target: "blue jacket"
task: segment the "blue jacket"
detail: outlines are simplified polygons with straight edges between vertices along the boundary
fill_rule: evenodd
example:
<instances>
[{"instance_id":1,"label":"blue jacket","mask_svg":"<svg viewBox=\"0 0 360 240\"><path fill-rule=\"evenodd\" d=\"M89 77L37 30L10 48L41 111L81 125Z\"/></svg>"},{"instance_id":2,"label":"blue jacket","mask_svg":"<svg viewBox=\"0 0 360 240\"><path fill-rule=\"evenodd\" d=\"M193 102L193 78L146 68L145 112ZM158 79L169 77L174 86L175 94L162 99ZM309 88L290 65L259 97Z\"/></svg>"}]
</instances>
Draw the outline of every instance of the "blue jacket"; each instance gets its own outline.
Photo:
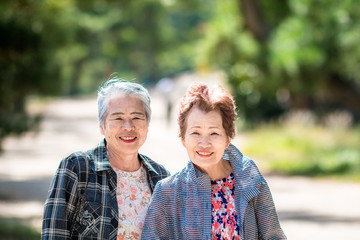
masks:
<instances>
[{"instance_id":1,"label":"blue jacket","mask_svg":"<svg viewBox=\"0 0 360 240\"><path fill-rule=\"evenodd\" d=\"M209 176L202 173L190 161L184 169L170 177L159 181L154 191L154 194L147 213L142 234L142 239L211 239L211 231L212 227L211 220L211 182ZM239 217L238 223L241 230L241 239L253 240L258 239L286 239L286 238L280 226L270 190L265 180L252 160L243 155L234 145L231 144L225 151L223 158L231 163L236 182L235 187L235 203L236 211Z\"/></svg>"}]
</instances>

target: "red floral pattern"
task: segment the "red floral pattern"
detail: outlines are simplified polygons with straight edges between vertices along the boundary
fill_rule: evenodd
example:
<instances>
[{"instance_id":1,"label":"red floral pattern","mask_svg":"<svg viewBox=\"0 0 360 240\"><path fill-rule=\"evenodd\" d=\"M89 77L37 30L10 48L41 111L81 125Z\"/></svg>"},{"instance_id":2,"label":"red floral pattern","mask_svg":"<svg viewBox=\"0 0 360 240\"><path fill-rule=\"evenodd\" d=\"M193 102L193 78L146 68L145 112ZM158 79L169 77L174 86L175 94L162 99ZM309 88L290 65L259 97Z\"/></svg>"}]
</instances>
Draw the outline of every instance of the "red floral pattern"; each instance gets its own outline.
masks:
<instances>
[{"instance_id":1,"label":"red floral pattern","mask_svg":"<svg viewBox=\"0 0 360 240\"><path fill-rule=\"evenodd\" d=\"M140 239L141 234L146 213L150 201L151 195L151 191L147 180L146 171L143 166L140 169L134 172L128 172L122 171L113 167L113 168L117 174L117 198L119 213L119 224L117 240L128 239Z\"/></svg>"},{"instance_id":2,"label":"red floral pattern","mask_svg":"<svg viewBox=\"0 0 360 240\"><path fill-rule=\"evenodd\" d=\"M239 226L237 222L238 217L235 209L234 192L235 181L233 173L232 173L227 177L219 180L211 181L212 187L212 239L221 240L240 240Z\"/></svg>"}]
</instances>

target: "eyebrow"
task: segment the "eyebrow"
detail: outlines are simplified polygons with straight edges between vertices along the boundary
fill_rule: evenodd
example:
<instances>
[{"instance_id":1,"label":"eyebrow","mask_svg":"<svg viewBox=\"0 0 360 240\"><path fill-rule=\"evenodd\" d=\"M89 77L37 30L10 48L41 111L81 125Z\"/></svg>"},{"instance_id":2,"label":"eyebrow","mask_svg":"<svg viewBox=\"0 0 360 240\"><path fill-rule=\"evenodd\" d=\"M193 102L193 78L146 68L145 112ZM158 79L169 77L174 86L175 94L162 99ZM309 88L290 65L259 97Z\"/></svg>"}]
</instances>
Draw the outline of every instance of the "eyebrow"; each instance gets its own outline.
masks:
<instances>
[{"instance_id":1,"label":"eyebrow","mask_svg":"<svg viewBox=\"0 0 360 240\"><path fill-rule=\"evenodd\" d=\"M219 129L221 128L216 126L213 126L209 127L209 129ZM202 127L199 126L194 126L189 129L200 128Z\"/></svg>"},{"instance_id":2,"label":"eyebrow","mask_svg":"<svg viewBox=\"0 0 360 240\"><path fill-rule=\"evenodd\" d=\"M144 117L145 114L141 112L131 112L130 115L143 115ZM126 113L120 112L115 112L111 114L112 116L115 115L123 115Z\"/></svg>"}]
</instances>

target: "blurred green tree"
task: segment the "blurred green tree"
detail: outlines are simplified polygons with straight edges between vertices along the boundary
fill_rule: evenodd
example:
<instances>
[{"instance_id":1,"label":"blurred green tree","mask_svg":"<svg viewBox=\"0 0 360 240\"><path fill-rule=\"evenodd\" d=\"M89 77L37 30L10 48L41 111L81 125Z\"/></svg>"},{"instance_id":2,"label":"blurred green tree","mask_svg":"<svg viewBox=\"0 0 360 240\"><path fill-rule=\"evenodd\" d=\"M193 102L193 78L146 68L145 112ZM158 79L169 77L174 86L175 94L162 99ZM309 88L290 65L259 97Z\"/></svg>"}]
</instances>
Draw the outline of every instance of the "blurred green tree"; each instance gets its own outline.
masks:
<instances>
[{"instance_id":1,"label":"blurred green tree","mask_svg":"<svg viewBox=\"0 0 360 240\"><path fill-rule=\"evenodd\" d=\"M360 46L357 42L359 38L360 18L360 2L355 0L335 1L327 1L291 0L275 2L263 0L225 0L217 3L214 16L206 28L206 37L199 42L203 46L202 55L196 60L199 68L208 65L225 70L234 89L234 95L243 115L249 120L257 121L270 119L292 108L307 108L320 112L341 108L347 109L353 113L356 118L360 118L360 76L358 60L360 52Z\"/></svg>"},{"instance_id":2,"label":"blurred green tree","mask_svg":"<svg viewBox=\"0 0 360 240\"><path fill-rule=\"evenodd\" d=\"M56 93L59 86L58 75L59 72L57 63L49 60L55 52L51 51L60 43L47 30L51 29L57 31L57 24L52 20L56 15L59 10L55 7L51 9L53 15L50 18L50 14L44 10L43 5L38 1L1 1L0 6L0 84L1 91L0 100L0 143L3 138L11 133L20 134L35 125L39 118L36 116L29 116L25 109L26 98L30 94L35 94Z\"/></svg>"},{"instance_id":3,"label":"blurred green tree","mask_svg":"<svg viewBox=\"0 0 360 240\"><path fill-rule=\"evenodd\" d=\"M201 7L199 3L188 1L181 2L152 0L136 1L94 0L79 0L74 2L64 15L63 19L67 18L69 23L67 35L70 39L66 47L59 51L58 58L65 70L62 73L62 81L70 94L75 94L94 91L105 76L109 76L116 71L121 78L135 79L146 84L155 84L160 78L194 68L192 43L202 34L199 26L209 18L210 7Z\"/></svg>"},{"instance_id":4,"label":"blurred green tree","mask_svg":"<svg viewBox=\"0 0 360 240\"><path fill-rule=\"evenodd\" d=\"M360 73L358 62L360 54L359 36L360 20L360 2L355 0L333 1L286 0L275 2L263 0L200 0L196 1L154 0L133 1L119 0L49 0L45 1L29 0L5 0L0 2L0 84L2 93L0 97L0 140L12 133L21 133L36 123L36 118L29 116L25 109L26 98L31 95L92 93L105 78L117 71L120 78L133 79L151 85L163 77L194 69L207 71L218 69L225 71L233 88L235 99L245 119L255 121L271 119L292 108L309 108L318 112L341 108L349 109L359 119Z\"/></svg>"},{"instance_id":5,"label":"blurred green tree","mask_svg":"<svg viewBox=\"0 0 360 240\"><path fill-rule=\"evenodd\" d=\"M201 34L200 24L209 18L210 7L191 1L184 2L151 0L137 1L113 0L68 0L64 1L52 0L43 1L31 0L6 0L0 2L0 76L2 93L0 97L0 143L3 138L12 133L20 134L33 126L39 119L28 115L25 108L27 97L31 95L40 95L63 94L74 95L94 92L102 81L116 71L121 78L132 79L149 84L153 84L162 77L190 69L193 65L193 52L192 44Z\"/></svg>"}]
</instances>

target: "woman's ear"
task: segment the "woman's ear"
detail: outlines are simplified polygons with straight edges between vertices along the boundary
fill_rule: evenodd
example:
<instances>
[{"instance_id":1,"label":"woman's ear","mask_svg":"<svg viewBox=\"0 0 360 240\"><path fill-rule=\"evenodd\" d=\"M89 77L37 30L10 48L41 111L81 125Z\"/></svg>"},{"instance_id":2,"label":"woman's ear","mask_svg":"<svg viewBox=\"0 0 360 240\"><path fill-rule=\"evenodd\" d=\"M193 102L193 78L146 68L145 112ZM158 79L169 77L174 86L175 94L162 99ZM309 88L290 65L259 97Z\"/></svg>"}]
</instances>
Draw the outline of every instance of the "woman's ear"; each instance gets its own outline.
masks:
<instances>
[{"instance_id":1,"label":"woman's ear","mask_svg":"<svg viewBox=\"0 0 360 240\"><path fill-rule=\"evenodd\" d=\"M105 135L104 128L103 130L102 124L99 124L100 131L102 135Z\"/></svg>"},{"instance_id":2,"label":"woman's ear","mask_svg":"<svg viewBox=\"0 0 360 240\"><path fill-rule=\"evenodd\" d=\"M181 137L181 141L183 146L186 148L185 144L185 140Z\"/></svg>"},{"instance_id":3,"label":"woman's ear","mask_svg":"<svg viewBox=\"0 0 360 240\"><path fill-rule=\"evenodd\" d=\"M231 141L231 138L229 136L228 139L227 143L226 148L230 145Z\"/></svg>"}]
</instances>

